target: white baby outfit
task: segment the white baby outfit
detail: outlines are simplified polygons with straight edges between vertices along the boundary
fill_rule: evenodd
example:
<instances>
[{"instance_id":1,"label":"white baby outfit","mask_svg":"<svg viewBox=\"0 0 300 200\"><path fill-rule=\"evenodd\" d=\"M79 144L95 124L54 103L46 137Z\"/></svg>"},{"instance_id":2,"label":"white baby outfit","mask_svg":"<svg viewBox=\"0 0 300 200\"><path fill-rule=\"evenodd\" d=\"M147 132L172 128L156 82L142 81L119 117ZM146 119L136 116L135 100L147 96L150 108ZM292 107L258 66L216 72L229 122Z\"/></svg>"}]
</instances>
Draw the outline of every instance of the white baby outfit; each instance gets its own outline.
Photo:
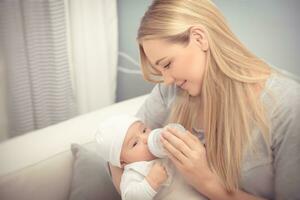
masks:
<instances>
[{"instance_id":1,"label":"white baby outfit","mask_svg":"<svg viewBox=\"0 0 300 200\"><path fill-rule=\"evenodd\" d=\"M196 200L207 199L189 185L187 183L183 178L180 173L177 173L176 169L169 159L157 159L150 161L141 161L128 164L124 167L124 171L122 176L120 185L122 200L157 200L161 199L166 200L182 200L186 199L191 200ZM95 137L97 144L97 153L106 161L115 166L121 167L120 156L123 143L127 132L130 126L135 122L141 120L135 117L123 114L121 115L117 115L106 120L99 124ZM168 178L161 186L157 192L153 189L145 178L149 172L153 164L158 161L162 163L166 169L168 174Z\"/></svg>"},{"instance_id":2,"label":"white baby outfit","mask_svg":"<svg viewBox=\"0 0 300 200\"><path fill-rule=\"evenodd\" d=\"M207 199L189 185L187 183L183 178L180 173L177 173L176 169L169 159L157 159L152 161L142 161L129 164L125 166L121 181L120 187L122 195L122 200L182 200L186 199L191 200L202 200ZM157 161L162 163L165 168L167 169L168 179L163 183L158 192L153 189L146 180L145 178L149 172L152 165Z\"/></svg>"}]
</instances>

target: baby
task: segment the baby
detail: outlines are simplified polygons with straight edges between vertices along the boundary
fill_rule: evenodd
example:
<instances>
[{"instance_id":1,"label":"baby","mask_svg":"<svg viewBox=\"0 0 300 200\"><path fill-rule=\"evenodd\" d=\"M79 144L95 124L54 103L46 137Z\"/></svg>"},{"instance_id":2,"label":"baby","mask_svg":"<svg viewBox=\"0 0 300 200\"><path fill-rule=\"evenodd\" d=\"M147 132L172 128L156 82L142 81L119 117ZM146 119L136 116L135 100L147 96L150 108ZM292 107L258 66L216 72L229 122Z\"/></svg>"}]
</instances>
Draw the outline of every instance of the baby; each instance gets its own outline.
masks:
<instances>
[{"instance_id":1,"label":"baby","mask_svg":"<svg viewBox=\"0 0 300 200\"><path fill-rule=\"evenodd\" d=\"M103 159L113 165L124 169L120 185L121 195L123 200L134 200L141 199L145 200L156 199L171 199L173 200L186 198L189 199L206 199L199 193L186 183L183 178L176 170L169 159L159 159L150 152L147 143L148 137L151 131L140 119L128 115L122 114L110 118L102 122L99 126L95 135L97 143L97 151Z\"/></svg>"}]
</instances>

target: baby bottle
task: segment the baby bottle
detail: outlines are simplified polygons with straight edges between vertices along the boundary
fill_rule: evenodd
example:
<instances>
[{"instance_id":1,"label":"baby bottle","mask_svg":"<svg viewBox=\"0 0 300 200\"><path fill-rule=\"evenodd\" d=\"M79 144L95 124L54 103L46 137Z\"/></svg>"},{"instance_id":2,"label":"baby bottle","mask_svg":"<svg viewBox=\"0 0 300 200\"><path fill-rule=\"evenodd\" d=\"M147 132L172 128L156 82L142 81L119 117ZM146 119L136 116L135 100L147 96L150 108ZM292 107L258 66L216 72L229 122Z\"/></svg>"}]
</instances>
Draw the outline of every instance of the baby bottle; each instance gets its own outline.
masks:
<instances>
[{"instance_id":1,"label":"baby bottle","mask_svg":"<svg viewBox=\"0 0 300 200\"><path fill-rule=\"evenodd\" d=\"M165 128L173 128L179 130L177 131L185 132L185 128L181 125L176 123L171 123L169 124L163 128L158 128L151 131L148 138L148 146L150 151L153 155L157 157L162 158L166 157L166 153L165 150L164 150L160 140L160 136Z\"/></svg>"}]
</instances>

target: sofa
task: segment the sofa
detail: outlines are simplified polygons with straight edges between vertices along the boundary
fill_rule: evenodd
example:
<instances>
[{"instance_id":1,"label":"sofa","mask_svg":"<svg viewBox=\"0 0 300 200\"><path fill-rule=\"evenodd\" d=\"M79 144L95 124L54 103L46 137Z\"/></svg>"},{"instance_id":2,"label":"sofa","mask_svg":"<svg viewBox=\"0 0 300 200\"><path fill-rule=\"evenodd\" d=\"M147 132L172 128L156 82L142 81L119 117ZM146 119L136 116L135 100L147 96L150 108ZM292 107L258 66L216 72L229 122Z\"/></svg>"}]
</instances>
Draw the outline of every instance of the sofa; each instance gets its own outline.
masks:
<instances>
[{"instance_id":1,"label":"sofa","mask_svg":"<svg viewBox=\"0 0 300 200\"><path fill-rule=\"evenodd\" d=\"M95 151L95 146L94 135L96 126L102 119L120 112L134 115L148 95L144 95L132 99L117 103L95 111L75 117L66 121L10 139L0 143L0 200L64 200L69 199L73 172L74 157L70 149L71 144L75 143L81 145L91 151ZM100 181L109 188L104 191L106 199L116 199L116 191L111 183L111 177L107 176ZM107 173L104 167L100 173Z\"/></svg>"}]
</instances>

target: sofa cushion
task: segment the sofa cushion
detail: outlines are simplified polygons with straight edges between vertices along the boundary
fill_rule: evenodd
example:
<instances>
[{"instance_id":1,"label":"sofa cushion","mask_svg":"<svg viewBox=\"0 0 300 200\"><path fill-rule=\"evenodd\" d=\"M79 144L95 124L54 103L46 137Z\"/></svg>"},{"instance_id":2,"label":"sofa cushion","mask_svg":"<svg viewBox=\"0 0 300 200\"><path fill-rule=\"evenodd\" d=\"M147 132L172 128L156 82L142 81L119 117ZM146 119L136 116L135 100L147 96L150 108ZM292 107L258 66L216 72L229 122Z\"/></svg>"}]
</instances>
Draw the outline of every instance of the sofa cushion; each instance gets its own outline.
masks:
<instances>
[{"instance_id":1,"label":"sofa cushion","mask_svg":"<svg viewBox=\"0 0 300 200\"><path fill-rule=\"evenodd\" d=\"M107 170L107 166L105 161L103 161L101 157L91 150L89 150L94 147L92 141L90 145L85 145L84 147L78 144L72 144L71 149L74 156L73 172L70 192L70 196L69 200L97 200L102 199L119 200L121 199L118 193L115 189L112 182ZM85 148L87 146L91 148Z\"/></svg>"},{"instance_id":2,"label":"sofa cushion","mask_svg":"<svg viewBox=\"0 0 300 200\"><path fill-rule=\"evenodd\" d=\"M39 200L65 200L68 198L71 179L72 174L71 169L73 161L73 157L70 151L67 151L54 155L30 166L8 174L0 176L0 199L3 200ZM40 149L35 150L40 152ZM0 165L2 164L0 161Z\"/></svg>"}]
</instances>

